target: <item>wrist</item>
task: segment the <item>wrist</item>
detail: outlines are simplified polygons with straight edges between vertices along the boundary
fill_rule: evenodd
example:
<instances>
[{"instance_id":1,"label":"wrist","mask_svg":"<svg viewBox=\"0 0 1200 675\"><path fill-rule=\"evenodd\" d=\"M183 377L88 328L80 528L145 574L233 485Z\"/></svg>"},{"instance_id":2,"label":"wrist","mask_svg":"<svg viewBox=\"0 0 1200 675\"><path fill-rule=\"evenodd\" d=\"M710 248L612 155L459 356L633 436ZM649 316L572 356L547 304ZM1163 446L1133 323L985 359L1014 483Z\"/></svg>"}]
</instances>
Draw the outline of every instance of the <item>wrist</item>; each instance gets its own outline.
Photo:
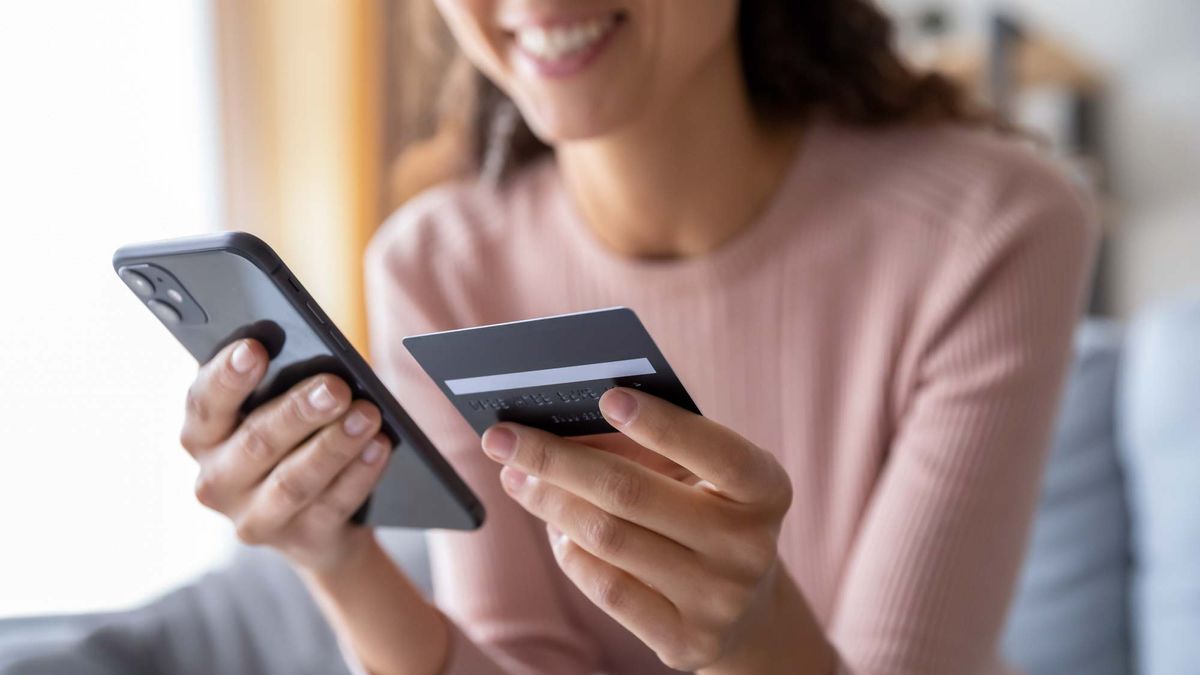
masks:
<instances>
[{"instance_id":1,"label":"wrist","mask_svg":"<svg viewBox=\"0 0 1200 675\"><path fill-rule=\"evenodd\" d=\"M368 673L440 673L449 655L451 631L443 614L423 596L373 536L363 536L363 540L333 565L301 568L300 574L341 640Z\"/></svg>"},{"instance_id":2,"label":"wrist","mask_svg":"<svg viewBox=\"0 0 1200 675\"><path fill-rule=\"evenodd\" d=\"M378 562L380 558L386 558L387 554L379 544L372 528L356 528L345 539L337 544L337 550L329 555L314 559L304 560L293 560L293 564L305 579L324 587L334 584L341 580L355 577Z\"/></svg>"},{"instance_id":3,"label":"wrist","mask_svg":"<svg viewBox=\"0 0 1200 675\"><path fill-rule=\"evenodd\" d=\"M803 595L781 563L777 564L759 605L753 609L726 653L719 661L699 671L699 675L728 675L809 673L823 675L834 675L837 667L837 654L825 637L823 630L814 617Z\"/></svg>"}]
</instances>

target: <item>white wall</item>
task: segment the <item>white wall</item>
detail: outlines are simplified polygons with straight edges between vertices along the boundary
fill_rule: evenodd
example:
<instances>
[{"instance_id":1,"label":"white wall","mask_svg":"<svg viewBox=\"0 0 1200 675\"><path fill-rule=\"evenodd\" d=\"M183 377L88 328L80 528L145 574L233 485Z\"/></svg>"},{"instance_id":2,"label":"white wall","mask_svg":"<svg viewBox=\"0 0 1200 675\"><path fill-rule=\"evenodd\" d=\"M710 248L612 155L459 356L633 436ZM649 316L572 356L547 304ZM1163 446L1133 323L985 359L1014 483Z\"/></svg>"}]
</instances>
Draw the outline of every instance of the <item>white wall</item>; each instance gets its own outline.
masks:
<instances>
[{"instance_id":1,"label":"white wall","mask_svg":"<svg viewBox=\"0 0 1200 675\"><path fill-rule=\"evenodd\" d=\"M1122 212L1115 241L1114 289L1117 306L1123 315L1162 298L1189 291L1200 291L1200 3L1195 0L1053 0L1015 0L1005 3L983 0L883 0L882 4L900 16L936 4L954 9L961 20L959 25L970 34L978 35L993 6L1009 6L1030 25L1057 37L1102 67L1111 80L1110 145Z\"/></svg>"},{"instance_id":2,"label":"white wall","mask_svg":"<svg viewBox=\"0 0 1200 675\"><path fill-rule=\"evenodd\" d=\"M227 550L230 537L222 520L199 507L192 498L193 462L177 445L184 393L196 364L118 280L108 259L120 243L212 230L218 220L216 130L206 1L200 0L110 0L106 2L7 2L0 4L0 316L0 616L117 608L146 599L214 564Z\"/></svg>"}]
</instances>

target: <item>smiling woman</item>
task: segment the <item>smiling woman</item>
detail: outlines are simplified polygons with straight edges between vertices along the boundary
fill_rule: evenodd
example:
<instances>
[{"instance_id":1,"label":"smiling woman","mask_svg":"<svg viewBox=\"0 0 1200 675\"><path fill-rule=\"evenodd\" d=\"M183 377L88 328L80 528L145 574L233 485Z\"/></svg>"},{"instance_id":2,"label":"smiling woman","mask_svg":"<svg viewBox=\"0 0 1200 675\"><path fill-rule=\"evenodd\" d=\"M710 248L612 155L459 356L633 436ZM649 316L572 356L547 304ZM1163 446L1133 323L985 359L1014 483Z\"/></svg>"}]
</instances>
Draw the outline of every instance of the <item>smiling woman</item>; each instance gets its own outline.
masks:
<instances>
[{"instance_id":1,"label":"smiling woman","mask_svg":"<svg viewBox=\"0 0 1200 675\"><path fill-rule=\"evenodd\" d=\"M436 5L463 56L435 52L454 74L442 100L441 132L456 138L460 179L413 199L380 231L367 255L372 341L380 374L486 502L491 521L475 535L431 534L438 609L425 604L370 542L358 541L344 566L305 574L347 642L371 672L532 673L652 673L684 668L710 674L823 672L957 674L1001 672L995 645L1018 564L1093 242L1086 207L1067 183L942 76L914 71L892 50L890 21L866 0L621 1L437 0ZM692 391L703 418L635 392L609 391L598 406L618 435L566 440L506 421L476 440L400 346L402 336L612 305L634 308Z\"/></svg>"},{"instance_id":2,"label":"smiling woman","mask_svg":"<svg viewBox=\"0 0 1200 675\"><path fill-rule=\"evenodd\" d=\"M195 497L232 520L242 541L276 548L299 571L355 656L372 673L446 673L478 675L702 672L706 675L832 672L956 675L1000 672L996 641L1016 576L1093 242L1085 205L1053 168L1002 134L943 77L912 71L891 49L889 20L866 0L710 0L438 0L436 5L464 56L444 127L459 135L461 177L409 201L376 235L365 257L374 365L386 384L485 503L490 519L478 532L430 534L437 604L425 599L369 532L346 523L347 505L361 504L388 461L369 440L379 413L335 376L318 376L244 416L240 405L268 368L263 345L239 340L203 366L192 383L181 438L200 465ZM616 306L634 309L705 416L631 389L608 391L594 409L616 433L566 439L507 420L477 436L403 348L403 336ZM563 373L485 369L480 372L549 382Z\"/></svg>"}]
</instances>

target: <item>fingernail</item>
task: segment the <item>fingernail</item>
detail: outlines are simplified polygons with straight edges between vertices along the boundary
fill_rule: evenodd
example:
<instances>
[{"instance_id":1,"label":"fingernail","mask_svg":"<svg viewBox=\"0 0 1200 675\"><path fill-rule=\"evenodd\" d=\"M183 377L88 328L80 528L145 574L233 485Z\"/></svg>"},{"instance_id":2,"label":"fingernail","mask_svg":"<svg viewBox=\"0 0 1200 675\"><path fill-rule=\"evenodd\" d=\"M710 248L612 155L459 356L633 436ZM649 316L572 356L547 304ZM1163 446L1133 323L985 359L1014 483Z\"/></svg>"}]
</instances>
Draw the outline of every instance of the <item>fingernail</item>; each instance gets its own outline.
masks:
<instances>
[{"instance_id":1,"label":"fingernail","mask_svg":"<svg viewBox=\"0 0 1200 675\"><path fill-rule=\"evenodd\" d=\"M605 417L621 426L628 424L636 415L638 404L636 399L630 394L619 389L612 389L602 396L599 403L600 408Z\"/></svg>"},{"instance_id":2,"label":"fingernail","mask_svg":"<svg viewBox=\"0 0 1200 675\"><path fill-rule=\"evenodd\" d=\"M516 450L517 440L516 434L512 430L505 427L494 427L487 429L482 438L482 446L484 451L496 461L505 462L512 458Z\"/></svg>"},{"instance_id":3,"label":"fingernail","mask_svg":"<svg viewBox=\"0 0 1200 675\"><path fill-rule=\"evenodd\" d=\"M234 371L241 374L245 374L252 370L255 364L256 358L251 349L246 342L241 342L232 352L230 361Z\"/></svg>"},{"instance_id":4,"label":"fingernail","mask_svg":"<svg viewBox=\"0 0 1200 675\"><path fill-rule=\"evenodd\" d=\"M386 450L386 443L379 439L372 441L362 453L360 457L361 461L367 464L372 464L380 458Z\"/></svg>"},{"instance_id":5,"label":"fingernail","mask_svg":"<svg viewBox=\"0 0 1200 675\"><path fill-rule=\"evenodd\" d=\"M359 436L366 432L370 425L370 421L368 417L360 411L356 410L348 415L344 421L343 426L346 433L351 436Z\"/></svg>"},{"instance_id":6,"label":"fingernail","mask_svg":"<svg viewBox=\"0 0 1200 675\"><path fill-rule=\"evenodd\" d=\"M327 411L333 409L338 403L325 382L321 382L316 388L311 391L308 397L309 403L316 409L322 411Z\"/></svg>"},{"instance_id":7,"label":"fingernail","mask_svg":"<svg viewBox=\"0 0 1200 675\"><path fill-rule=\"evenodd\" d=\"M527 483L528 475L523 472L512 467L507 466L502 469L500 477L503 483L508 490L514 492L518 491Z\"/></svg>"}]
</instances>

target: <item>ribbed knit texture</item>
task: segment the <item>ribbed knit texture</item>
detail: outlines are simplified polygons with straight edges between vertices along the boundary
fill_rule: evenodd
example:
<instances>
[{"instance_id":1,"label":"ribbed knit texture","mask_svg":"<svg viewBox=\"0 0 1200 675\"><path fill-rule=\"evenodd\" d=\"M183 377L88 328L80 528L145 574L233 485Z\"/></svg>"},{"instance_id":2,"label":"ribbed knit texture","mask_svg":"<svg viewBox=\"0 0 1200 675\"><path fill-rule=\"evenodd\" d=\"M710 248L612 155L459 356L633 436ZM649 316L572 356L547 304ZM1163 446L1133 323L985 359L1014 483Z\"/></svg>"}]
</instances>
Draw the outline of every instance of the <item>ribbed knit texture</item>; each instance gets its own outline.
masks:
<instances>
[{"instance_id":1,"label":"ribbed knit texture","mask_svg":"<svg viewBox=\"0 0 1200 675\"><path fill-rule=\"evenodd\" d=\"M704 413L776 455L791 477L796 497L782 529L778 551L850 672L966 675L1001 671L995 648L1022 555L1093 244L1089 214L1071 186L1031 151L983 132L946 128L861 131L822 122L809 132L773 203L751 227L706 256L662 262L620 257L598 241L573 204L553 159L534 165L501 190L467 182L436 188L401 209L379 232L368 253L368 288L375 364L388 385L484 501L490 517L481 532L431 535L438 603L459 628L449 673L646 674L669 672L639 641L595 607L558 571L543 527L505 495L498 484L498 466L481 454L478 439L401 346L404 335L619 305L636 311Z\"/></svg>"}]
</instances>

